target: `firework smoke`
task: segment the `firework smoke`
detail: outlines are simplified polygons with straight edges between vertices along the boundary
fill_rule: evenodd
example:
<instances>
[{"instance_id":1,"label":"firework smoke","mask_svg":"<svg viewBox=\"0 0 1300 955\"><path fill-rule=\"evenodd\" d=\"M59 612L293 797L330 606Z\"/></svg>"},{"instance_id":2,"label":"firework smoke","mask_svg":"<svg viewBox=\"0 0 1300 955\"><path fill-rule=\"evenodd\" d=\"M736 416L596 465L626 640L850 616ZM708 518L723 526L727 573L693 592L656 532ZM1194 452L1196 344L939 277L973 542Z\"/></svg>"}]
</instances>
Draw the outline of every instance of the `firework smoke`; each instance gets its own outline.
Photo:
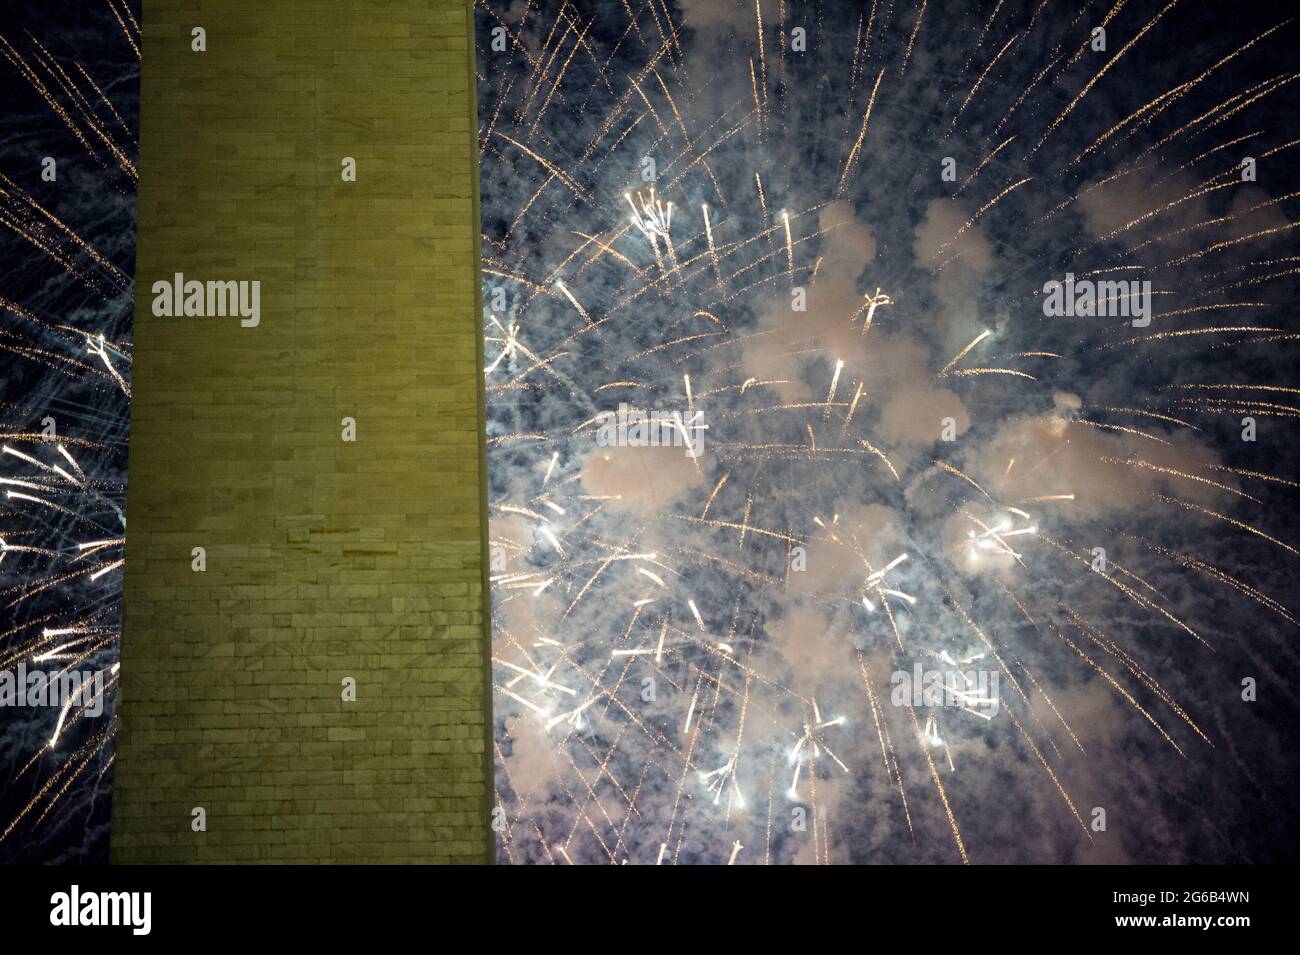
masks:
<instances>
[{"instance_id":1,"label":"firework smoke","mask_svg":"<svg viewBox=\"0 0 1300 955\"><path fill-rule=\"evenodd\" d=\"M1294 524L1282 516L1289 452L1260 467L1259 445L1240 440L1243 415L1267 423L1289 416L1287 342L1289 179L1244 180L1239 159L1286 154L1294 142L1274 120L1290 74L1269 74L1268 50L1293 28L1277 20L1227 31L1207 16L1142 4L1069 10L1000 2L978 15L931 3L498 4L489 0L477 12L494 603L494 668L501 860L510 862L1211 861L1272 852L1235 825L1270 803L1283 737L1240 697L1248 676L1290 701ZM1051 317L1043 294L1068 273L1082 282L1149 281L1149 327L1125 317ZM629 409L707 425L703 454L691 454L649 426L613 444L599 438L609 414ZM899 690L898 674L935 672L940 698ZM1250 641L1222 622L1224 612L1255 622ZM1204 38L1175 58L1170 31ZM1129 285L1098 285L1116 310Z\"/></svg>"}]
</instances>

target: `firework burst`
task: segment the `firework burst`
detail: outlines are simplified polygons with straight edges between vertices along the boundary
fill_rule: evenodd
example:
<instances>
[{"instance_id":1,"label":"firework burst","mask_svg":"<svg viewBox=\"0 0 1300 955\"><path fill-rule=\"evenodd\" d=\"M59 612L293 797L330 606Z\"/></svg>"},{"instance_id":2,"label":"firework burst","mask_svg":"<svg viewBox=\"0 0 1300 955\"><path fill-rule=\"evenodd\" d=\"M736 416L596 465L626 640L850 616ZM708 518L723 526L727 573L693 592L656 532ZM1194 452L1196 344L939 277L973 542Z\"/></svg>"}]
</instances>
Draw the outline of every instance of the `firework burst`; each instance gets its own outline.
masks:
<instances>
[{"instance_id":1,"label":"firework burst","mask_svg":"<svg viewBox=\"0 0 1300 955\"><path fill-rule=\"evenodd\" d=\"M79 11L74 19L92 40L116 35L121 56L97 48L90 60L78 55L78 38L38 39L38 27L0 36L8 87L5 104L24 137L7 144L0 179L0 245L10 262L30 263L8 271L0 297L0 673L98 674L94 692L60 703L16 708L11 700L2 714L5 772L0 798L0 859L102 861L106 853L125 525L124 506L130 367L131 260L136 147L134 132L139 25L130 4L108 0L103 8Z\"/></svg>"},{"instance_id":2,"label":"firework burst","mask_svg":"<svg viewBox=\"0 0 1300 955\"><path fill-rule=\"evenodd\" d=\"M1194 804L1206 784L1236 813L1269 794L1223 795L1248 777L1237 738L1255 724L1239 693L1242 676L1289 684L1293 537L1277 506L1294 482L1263 467L1239 420L1294 417L1282 348L1295 339L1280 303L1291 284L1287 183L1246 180L1239 159L1282 154L1297 141L1267 123L1292 74L1257 80L1286 22L1227 37L1191 14L1197 60L1169 61L1172 5L1047 12L1042 4L998 4L979 16L930 3L496 4L478 8L497 771L503 862L1055 861L1240 857L1253 850ZM1111 317L1054 317L1044 300L1051 282L1096 282ZM1253 648L1219 624L1224 605L1246 620L1272 619ZM1168 799L1186 809L1154 833L1133 821ZM930 689L899 687L916 670L939 675Z\"/></svg>"}]
</instances>

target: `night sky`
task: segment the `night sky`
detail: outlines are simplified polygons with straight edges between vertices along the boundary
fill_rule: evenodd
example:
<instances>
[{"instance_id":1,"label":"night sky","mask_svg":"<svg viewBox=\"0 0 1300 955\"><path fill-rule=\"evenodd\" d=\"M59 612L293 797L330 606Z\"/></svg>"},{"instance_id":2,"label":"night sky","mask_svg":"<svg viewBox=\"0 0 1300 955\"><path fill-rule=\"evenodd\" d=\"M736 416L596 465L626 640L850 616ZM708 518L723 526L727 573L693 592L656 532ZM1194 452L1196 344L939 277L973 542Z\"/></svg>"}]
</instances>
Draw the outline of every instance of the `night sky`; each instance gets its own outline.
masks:
<instances>
[{"instance_id":1,"label":"night sky","mask_svg":"<svg viewBox=\"0 0 1300 955\"><path fill-rule=\"evenodd\" d=\"M494 705L502 862L1263 863L1296 861L1297 571L1300 567L1295 328L1295 24L1265 3L871 2L485 3L476 9L491 522L494 551ZM25 480L64 510L0 498L0 538L17 547L0 561L0 669L49 649L44 629L76 626L78 667L115 663L121 569L88 581L76 545L121 534L129 400L86 338L103 334L111 363L128 380L139 64L122 1L6 7L0 18L0 175L0 427L6 445L53 465L58 450L29 437L48 415L88 479L73 488L16 455L0 455L0 479ZM0 861L106 861L113 693L104 716L75 719L49 747L57 710L0 709ZM1151 321L1043 314L1043 286L1066 275L1151 283ZM967 708L894 705L892 674L925 669L997 673L998 709L988 720ZM703 451L601 445L597 423L620 405L703 416ZM51 212L86 244L53 234L27 200ZM60 90L43 63L59 64L78 91ZM18 57L52 93L65 120L25 75ZM57 157L58 182L41 182L41 157ZM1091 30L1105 25L1105 51L1091 50ZM1242 182L1241 158L1255 158L1255 180Z\"/></svg>"},{"instance_id":2,"label":"night sky","mask_svg":"<svg viewBox=\"0 0 1300 955\"><path fill-rule=\"evenodd\" d=\"M478 13L484 247L486 298L492 539L509 558L494 576L497 790L510 827L498 857L515 862L1273 862L1295 857L1294 663L1294 403L1286 391L1201 388L1223 384L1293 388L1294 86L1287 81L1294 26L1283 17L1259 5L1163 4L699 3L657 4L548 7L490 3ZM1066 275L1151 283L1151 325L1134 329L1124 317L1047 317L1042 288ZM694 462L678 448L603 447L597 424L622 404L708 421L704 454ZM922 670L996 672L1000 707L991 720L958 707L895 706L893 674ZM1257 156L1256 181L1241 182L1241 157ZM1090 48L1091 29L1105 23L1105 52ZM1256 441L1240 440L1246 414L1256 419ZM1241 700L1243 678L1256 680L1257 701ZM655 159L654 197L641 172ZM1112 562L1096 573L1094 547Z\"/></svg>"},{"instance_id":3,"label":"night sky","mask_svg":"<svg viewBox=\"0 0 1300 955\"><path fill-rule=\"evenodd\" d=\"M113 9L132 27L123 3L42 2L4 5L0 18L0 111L6 119L0 130L0 263L0 430L5 445L50 465L71 469L52 442L32 441L51 417L59 440L86 475L77 487L22 459L0 453L0 479L34 482L37 487L4 486L58 506L52 507L21 499L0 498L0 536L13 546L37 547L43 552L10 552L0 564L0 668L11 669L41 653L71 644L57 663L83 670L108 670L116 661L121 595L120 567L90 581L80 543L121 538L129 419L127 397L101 360L87 350L88 336L103 337L115 368L129 381L136 184L133 176L139 97L139 58ZM55 747L48 744L62 716L58 708L33 707L0 711L0 862L107 862L114 692L110 688L100 717L69 715ZM93 567L121 558L119 545L91 551ZM55 159L56 181L42 180L43 158ZM43 631L71 627L78 632L47 638ZM138 22L139 3L128 7Z\"/></svg>"}]
</instances>

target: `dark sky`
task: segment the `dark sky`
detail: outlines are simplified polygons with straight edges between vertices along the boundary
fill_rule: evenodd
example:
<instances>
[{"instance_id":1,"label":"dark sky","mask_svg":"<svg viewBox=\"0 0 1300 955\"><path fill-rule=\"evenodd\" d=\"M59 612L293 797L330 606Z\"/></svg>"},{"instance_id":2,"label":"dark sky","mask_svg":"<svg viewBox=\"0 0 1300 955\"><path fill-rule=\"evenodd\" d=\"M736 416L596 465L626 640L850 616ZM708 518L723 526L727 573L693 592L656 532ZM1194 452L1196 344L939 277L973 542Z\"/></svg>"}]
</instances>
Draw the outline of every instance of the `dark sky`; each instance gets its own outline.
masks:
<instances>
[{"instance_id":1,"label":"dark sky","mask_svg":"<svg viewBox=\"0 0 1300 955\"><path fill-rule=\"evenodd\" d=\"M1293 87L1286 82L1293 24L1240 49L1286 18L1259 5L1126 3L1106 24L1105 51L1087 45L1111 4L925 4L902 3L753 5L698 1L664 12L618 4L559 8L490 3L478 14L485 281L506 299L488 318L489 424L494 540L510 555L494 596L498 788L511 828L500 858L512 861L738 861L971 862L1280 861L1294 855L1294 549L1293 486L1227 469L1288 478L1296 468L1287 392L1203 390L1208 383L1293 388L1290 349ZM1122 318L1048 318L1041 289L1066 274L1151 282L1152 326L1137 330ZM706 454L693 463L676 449L602 448L590 423L622 404L707 419ZM957 709L892 706L893 673L958 667L997 672L1002 707L989 721ZM641 159L656 159L655 199L674 205L671 227L627 202L649 200ZM1025 534L972 557L969 534L1004 526ZM890 298L863 335L861 304L879 289ZM905 553L888 586L912 598L882 594L871 575ZM1235 164L1258 155L1256 182L1242 183ZM1091 571L1096 546L1112 560L1107 577ZM806 29L807 50L785 49L796 25ZM805 549L807 569L787 572L794 545ZM1246 412L1257 419L1257 441L1240 440ZM1261 688L1257 702L1241 701L1244 677ZM508 50L491 49L493 28L508 30ZM1094 807L1107 811L1107 831L1091 832ZM794 288L806 290L807 312L791 311Z\"/></svg>"},{"instance_id":2,"label":"dark sky","mask_svg":"<svg viewBox=\"0 0 1300 955\"><path fill-rule=\"evenodd\" d=\"M134 259L135 183L90 129L93 121L135 162L140 62L111 8L104 2L6 3L0 13L0 116L0 175L6 177L1 205L6 228L0 229L0 429L4 443L49 465L69 466L54 447L19 436L41 431L43 418L54 418L57 435L87 476L75 491L13 455L0 455L0 479L20 479L43 473L40 496L65 510L0 498L0 535L12 545L38 546L51 554L7 554L0 571L0 668L29 664L45 629L83 625L74 660L78 669L104 670L116 663L121 583L120 570L88 582L84 573L51 587L43 584L76 569L77 543L121 536L129 407L121 390L87 351L87 334L105 336L120 372L130 378L131 280ZM113 695L100 717L73 720L54 748L46 747L61 716L56 707L4 708L0 718L0 861L107 861ZM90 255L30 205L36 203L99 253L112 267L96 265ZM24 74L21 62L67 114L75 133ZM70 265L66 268L29 241L35 234ZM88 114L74 93L55 84L59 67L84 100ZM43 158L54 158L57 179L49 183L41 177ZM138 3L128 4L138 21Z\"/></svg>"}]
</instances>

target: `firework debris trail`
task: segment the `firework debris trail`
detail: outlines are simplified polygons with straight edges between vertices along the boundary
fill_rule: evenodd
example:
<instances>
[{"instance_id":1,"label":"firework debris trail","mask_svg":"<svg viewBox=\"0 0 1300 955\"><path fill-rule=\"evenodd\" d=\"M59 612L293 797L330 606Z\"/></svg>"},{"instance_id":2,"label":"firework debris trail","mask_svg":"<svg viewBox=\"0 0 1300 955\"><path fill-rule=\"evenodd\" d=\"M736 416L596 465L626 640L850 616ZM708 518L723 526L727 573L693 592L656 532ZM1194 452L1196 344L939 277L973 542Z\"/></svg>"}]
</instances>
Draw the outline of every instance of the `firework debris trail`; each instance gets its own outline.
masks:
<instances>
[{"instance_id":1,"label":"firework debris trail","mask_svg":"<svg viewBox=\"0 0 1300 955\"><path fill-rule=\"evenodd\" d=\"M6 709L3 714L6 750L12 760L1 783L0 858L43 860L44 844L94 860L106 851L102 795L112 762L125 522L125 446L130 392L132 279L119 236L130 233L136 177L134 83L92 74L102 69L29 33L0 37L1 68L56 122L52 137L70 136L70 153L88 161L89 179L40 199L17 170L0 171L0 224L17 260L36 263L31 270L13 268L0 292L0 358L4 371L0 403L0 671L38 670L57 675L97 673L94 693L64 700L61 706ZM138 63L140 27L129 3L106 0L100 15L105 44L122 43L123 62ZM88 228L79 230L74 215L85 216Z\"/></svg>"},{"instance_id":2,"label":"firework debris trail","mask_svg":"<svg viewBox=\"0 0 1300 955\"><path fill-rule=\"evenodd\" d=\"M988 762L1055 800L1023 796L1077 858L1096 842L1071 778L1090 756L1070 711L1095 676L1130 734L1151 733L1182 760L1196 760L1217 745L1189 699L1180 700L1143 658L1143 633L1182 633L1185 655L1216 652L1162 586L1187 570L1295 625L1285 599L1205 554L1154 539L1196 517L1268 542L1283 561L1297 555L1254 483L1294 489L1288 477L1224 465L1209 436L1214 415L1300 416L1281 380L1219 384L1182 380L1177 359L1152 386L1090 402L1080 354L1216 348L1295 340L1260 287L1296 274L1295 258L1268 251L1290 225L1272 218L1289 201L1245 189L1231 144L1254 137L1259 156L1291 148L1283 130L1238 134L1293 75L1238 83L1208 111L1188 98L1288 31L1286 21L1230 42L1151 99L1115 115L1108 85L1158 40L1177 4L1049 17L1038 4L1005 4L969 23L932 4L875 0L862 10L761 2L732 22L722 5L485 3L477 5L494 615L495 747L502 861L659 863L845 860L870 845L894 860L976 861L999 848L973 840L962 827L991 809L964 776L988 777ZM1042 283L1067 273L1100 280L1141 272L1163 304L1149 333L1119 321L1083 326L1045 319ZM890 686L921 663L945 673L941 709ZM1198 312L1251 310L1251 322L1195 325ZM1108 515L1111 563L1083 544ZM989 292L992 255L1004 256L1016 280ZM977 669L1001 677L1001 691L970 682ZM960 156L961 176L940 179L943 157ZM1238 191L1244 198L1224 214L1208 203ZM1096 51L1096 26L1111 32L1112 52ZM951 69L935 63L941 23ZM1121 483L1140 504L1114 500Z\"/></svg>"}]
</instances>

